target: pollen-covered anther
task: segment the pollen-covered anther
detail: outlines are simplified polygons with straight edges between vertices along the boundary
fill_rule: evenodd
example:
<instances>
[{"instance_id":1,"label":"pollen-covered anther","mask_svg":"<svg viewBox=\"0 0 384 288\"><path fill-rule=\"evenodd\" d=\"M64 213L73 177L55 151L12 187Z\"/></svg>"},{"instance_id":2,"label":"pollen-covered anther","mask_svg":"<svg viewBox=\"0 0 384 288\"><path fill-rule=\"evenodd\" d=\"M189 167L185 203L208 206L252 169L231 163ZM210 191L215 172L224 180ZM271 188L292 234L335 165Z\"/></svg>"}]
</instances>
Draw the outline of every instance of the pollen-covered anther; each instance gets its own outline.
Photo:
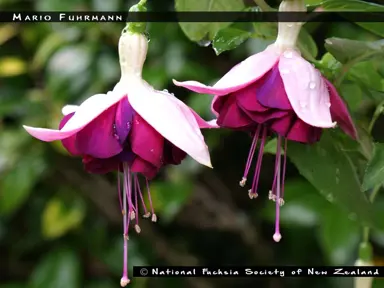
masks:
<instances>
[{"instance_id":1,"label":"pollen-covered anther","mask_svg":"<svg viewBox=\"0 0 384 288\"><path fill-rule=\"evenodd\" d=\"M247 180L244 176L241 181L239 183L240 186L243 187L247 184L246 183Z\"/></svg>"},{"instance_id":2,"label":"pollen-covered anther","mask_svg":"<svg viewBox=\"0 0 384 288\"><path fill-rule=\"evenodd\" d=\"M268 197L270 201L271 199L274 203L276 200L276 195L271 192L273 191L269 191L269 196Z\"/></svg>"},{"instance_id":3,"label":"pollen-covered anther","mask_svg":"<svg viewBox=\"0 0 384 288\"><path fill-rule=\"evenodd\" d=\"M136 212L132 211L130 213L130 219L133 220L135 219L135 213Z\"/></svg>"},{"instance_id":4,"label":"pollen-covered anther","mask_svg":"<svg viewBox=\"0 0 384 288\"><path fill-rule=\"evenodd\" d=\"M258 197L258 194L256 192L252 192L252 189L250 189L249 188L248 193L250 199L254 199Z\"/></svg>"},{"instance_id":5,"label":"pollen-covered anther","mask_svg":"<svg viewBox=\"0 0 384 288\"><path fill-rule=\"evenodd\" d=\"M125 240L129 240L129 236L127 234L123 234L123 236Z\"/></svg>"},{"instance_id":6,"label":"pollen-covered anther","mask_svg":"<svg viewBox=\"0 0 384 288\"><path fill-rule=\"evenodd\" d=\"M152 221L153 222L157 222L157 218L156 214L152 214L151 222Z\"/></svg>"},{"instance_id":7,"label":"pollen-covered anther","mask_svg":"<svg viewBox=\"0 0 384 288\"><path fill-rule=\"evenodd\" d=\"M144 214L143 217L144 218L148 218L152 215L150 214L152 213L148 212Z\"/></svg>"},{"instance_id":8,"label":"pollen-covered anther","mask_svg":"<svg viewBox=\"0 0 384 288\"><path fill-rule=\"evenodd\" d=\"M125 210L123 210L121 211L123 216L125 216L126 213Z\"/></svg>"},{"instance_id":9,"label":"pollen-covered anther","mask_svg":"<svg viewBox=\"0 0 384 288\"><path fill-rule=\"evenodd\" d=\"M279 198L278 202L280 206L283 206L285 203L285 201L281 198Z\"/></svg>"},{"instance_id":10,"label":"pollen-covered anther","mask_svg":"<svg viewBox=\"0 0 384 288\"><path fill-rule=\"evenodd\" d=\"M126 277L122 277L120 283L121 287L126 287L130 282L130 280Z\"/></svg>"},{"instance_id":11,"label":"pollen-covered anther","mask_svg":"<svg viewBox=\"0 0 384 288\"><path fill-rule=\"evenodd\" d=\"M137 234L138 232L138 235L141 231L141 230L140 226L136 224L134 227Z\"/></svg>"}]
</instances>

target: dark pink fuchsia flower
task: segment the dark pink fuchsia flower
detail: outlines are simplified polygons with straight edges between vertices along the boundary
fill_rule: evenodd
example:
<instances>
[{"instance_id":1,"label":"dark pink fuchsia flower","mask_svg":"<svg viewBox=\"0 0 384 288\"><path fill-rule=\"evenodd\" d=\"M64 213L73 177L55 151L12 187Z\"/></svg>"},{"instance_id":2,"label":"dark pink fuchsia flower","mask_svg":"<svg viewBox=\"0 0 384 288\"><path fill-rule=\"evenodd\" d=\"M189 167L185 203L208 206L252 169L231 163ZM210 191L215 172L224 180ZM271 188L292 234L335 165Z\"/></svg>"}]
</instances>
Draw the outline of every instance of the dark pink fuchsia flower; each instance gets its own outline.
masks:
<instances>
[{"instance_id":1,"label":"dark pink fuchsia flower","mask_svg":"<svg viewBox=\"0 0 384 288\"><path fill-rule=\"evenodd\" d=\"M264 146L268 133L277 133L277 145L274 178L269 198L276 202L276 214L275 233L273 238L277 243L281 238L279 224L280 206L284 205L284 178L286 166L287 140L311 144L320 140L322 129L335 127L336 122L344 132L353 138L357 138L357 132L346 106L333 85L311 64L301 57L300 53L295 48L296 39L301 27L300 23L279 23L279 34L276 42L260 53L251 56L233 68L212 87L193 81L180 82L174 81L175 85L184 87L198 93L215 95L212 104L212 110L218 118L217 123L220 127L251 132L253 139L243 177L239 185L245 186L248 173L259 140L261 141L252 184L249 194L250 199L258 197L257 190L263 155ZM283 1L280 7L280 11L299 11L304 3L300 1ZM281 150L282 142L284 142L284 158L281 162Z\"/></svg>"},{"instance_id":2,"label":"dark pink fuchsia flower","mask_svg":"<svg viewBox=\"0 0 384 288\"><path fill-rule=\"evenodd\" d=\"M130 32L124 32L121 37L119 43L119 54L122 74L121 79L114 89L106 94L97 94L84 101L80 106L70 105L63 108L64 117L61 122L58 130L39 128L23 126L34 137L47 142L61 140L63 145L72 155L81 156L86 170L92 173L105 173L115 170L122 171L124 177L122 198L120 194L120 178L118 178L120 204L124 222L124 265L121 285L126 286L130 281L128 277L128 235L130 222L133 222L136 232L140 233L139 220L139 205L142 204L142 212L146 218L152 216L152 222L157 219L153 209L149 189L148 180L154 177L162 166L169 164L178 165L188 154L201 164L211 167L209 151L199 128L217 128L215 121L206 122L187 106L171 94L163 91L157 91L141 78L141 73L147 52L148 41L144 35ZM150 203L150 211L146 209L138 178L138 173L144 174L148 193L148 199Z\"/></svg>"}]
</instances>

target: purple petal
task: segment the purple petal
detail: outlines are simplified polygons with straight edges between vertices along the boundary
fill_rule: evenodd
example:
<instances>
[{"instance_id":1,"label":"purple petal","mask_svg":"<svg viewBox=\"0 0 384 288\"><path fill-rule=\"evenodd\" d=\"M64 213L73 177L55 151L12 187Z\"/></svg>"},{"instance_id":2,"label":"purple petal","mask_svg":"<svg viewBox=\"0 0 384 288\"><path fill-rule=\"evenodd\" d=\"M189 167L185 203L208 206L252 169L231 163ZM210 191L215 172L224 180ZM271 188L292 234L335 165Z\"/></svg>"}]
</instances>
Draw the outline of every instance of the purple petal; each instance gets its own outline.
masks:
<instances>
[{"instance_id":1,"label":"purple petal","mask_svg":"<svg viewBox=\"0 0 384 288\"><path fill-rule=\"evenodd\" d=\"M140 173L144 175L148 180L150 180L154 177L155 177L157 173L159 168L158 168L154 166L150 163L139 157L136 157L131 167L131 171L135 173Z\"/></svg>"},{"instance_id":2,"label":"purple petal","mask_svg":"<svg viewBox=\"0 0 384 288\"><path fill-rule=\"evenodd\" d=\"M325 78L323 78L327 85L329 91L330 97L330 105L331 103L330 109L332 120L337 122L341 129L348 135L354 139L358 139L358 134L355 126L346 106L344 102L338 93L336 89L332 84L332 83Z\"/></svg>"},{"instance_id":3,"label":"purple petal","mask_svg":"<svg viewBox=\"0 0 384 288\"><path fill-rule=\"evenodd\" d=\"M219 111L219 116L217 120L217 124L221 127L228 128L234 128L236 129L241 128L245 128L253 125L254 124L252 120L239 108L236 102L236 97L226 97L226 100Z\"/></svg>"},{"instance_id":4,"label":"purple petal","mask_svg":"<svg viewBox=\"0 0 384 288\"><path fill-rule=\"evenodd\" d=\"M152 165L159 168L162 166L162 159L164 144L164 138L138 114L136 113L133 119L133 123L131 133L129 137L132 151L137 155L144 160L148 162Z\"/></svg>"},{"instance_id":5,"label":"purple petal","mask_svg":"<svg viewBox=\"0 0 384 288\"><path fill-rule=\"evenodd\" d=\"M118 157L113 157L105 159L102 159L94 158L90 156L85 156L84 158L83 156L83 161L84 169L88 172L94 174L104 174L118 169L120 164L119 159L116 158Z\"/></svg>"},{"instance_id":6,"label":"purple petal","mask_svg":"<svg viewBox=\"0 0 384 288\"><path fill-rule=\"evenodd\" d=\"M116 138L117 138L121 145L124 145L124 143L131 129L132 125L132 120L135 112L129 102L127 97L124 97L118 104L116 109L115 124L115 132L117 136Z\"/></svg>"},{"instance_id":7,"label":"purple petal","mask_svg":"<svg viewBox=\"0 0 384 288\"><path fill-rule=\"evenodd\" d=\"M179 165L186 157L186 153L168 141L166 141L164 145L164 149L163 158L164 165L169 164L175 165Z\"/></svg>"},{"instance_id":8,"label":"purple petal","mask_svg":"<svg viewBox=\"0 0 384 288\"><path fill-rule=\"evenodd\" d=\"M286 110L291 110L292 107L288 99L280 73L277 65L276 65L260 79L256 83L256 88L255 95L258 101L264 106L271 108Z\"/></svg>"},{"instance_id":9,"label":"purple petal","mask_svg":"<svg viewBox=\"0 0 384 288\"><path fill-rule=\"evenodd\" d=\"M114 125L116 110L117 105L114 105L105 111L86 126L82 130L77 133L76 145L78 150L84 155L89 155L95 158L109 158L116 155L120 153L123 149L118 140L117 141L117 136L114 131Z\"/></svg>"}]
</instances>

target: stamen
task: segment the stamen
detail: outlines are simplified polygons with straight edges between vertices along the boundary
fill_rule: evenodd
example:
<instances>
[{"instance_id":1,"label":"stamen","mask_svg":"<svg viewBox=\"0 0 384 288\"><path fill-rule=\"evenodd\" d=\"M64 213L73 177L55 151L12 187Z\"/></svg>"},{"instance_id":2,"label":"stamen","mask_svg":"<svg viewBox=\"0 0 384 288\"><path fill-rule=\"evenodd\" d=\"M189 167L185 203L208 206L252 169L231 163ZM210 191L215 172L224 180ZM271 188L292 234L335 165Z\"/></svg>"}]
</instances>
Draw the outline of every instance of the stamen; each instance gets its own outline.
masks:
<instances>
[{"instance_id":1,"label":"stamen","mask_svg":"<svg viewBox=\"0 0 384 288\"><path fill-rule=\"evenodd\" d=\"M125 210L123 210L123 208L121 196L121 190L120 177L120 173L118 168L117 175L118 191L118 195L120 207L120 211L122 211L122 214L125 215L124 212L125 214Z\"/></svg>"},{"instance_id":2,"label":"stamen","mask_svg":"<svg viewBox=\"0 0 384 288\"><path fill-rule=\"evenodd\" d=\"M276 211L275 228L275 232L273 236L274 241L278 242L280 241L282 237L279 230L280 230L279 224L280 214L281 199L280 198L280 188L281 181L280 183L281 178L280 175L281 153L281 149L278 147L281 147L281 136L278 136L278 145L276 157L277 157L277 174L276 179L277 177L276 198L277 198L276 205Z\"/></svg>"},{"instance_id":3,"label":"stamen","mask_svg":"<svg viewBox=\"0 0 384 288\"><path fill-rule=\"evenodd\" d=\"M254 198L257 197L257 190L259 178L261 167L263 156L264 147L265 143L267 129L264 126L263 128L262 137L259 150L256 166L253 182L251 190Z\"/></svg>"},{"instance_id":4,"label":"stamen","mask_svg":"<svg viewBox=\"0 0 384 288\"><path fill-rule=\"evenodd\" d=\"M248 193L250 199L254 199L258 197L258 194L257 193L253 193L251 188L250 190L249 188Z\"/></svg>"},{"instance_id":5,"label":"stamen","mask_svg":"<svg viewBox=\"0 0 384 288\"><path fill-rule=\"evenodd\" d=\"M246 164L246 166L242 179L239 184L242 187L244 187L246 183L247 179L247 176L253 159L254 153L255 152L259 136L261 127L261 125L258 125L254 136L253 139Z\"/></svg>"},{"instance_id":6,"label":"stamen","mask_svg":"<svg viewBox=\"0 0 384 288\"><path fill-rule=\"evenodd\" d=\"M152 216L151 221L153 222L157 222L157 217L154 211L154 210L151 197L150 193L149 182L147 178L146 180L146 184L148 196L149 201L152 214Z\"/></svg>"},{"instance_id":7,"label":"stamen","mask_svg":"<svg viewBox=\"0 0 384 288\"><path fill-rule=\"evenodd\" d=\"M123 220L124 233L123 236L123 274L120 283L121 287L125 287L130 281L128 277L128 235L129 223L129 219L128 215L126 215L125 211L127 211L127 195L129 198L129 193L130 181L129 179L130 173L128 165L125 163L123 164L124 174L123 199L123 206L122 210L124 211Z\"/></svg>"},{"instance_id":8,"label":"stamen","mask_svg":"<svg viewBox=\"0 0 384 288\"><path fill-rule=\"evenodd\" d=\"M136 181L138 190L142 205L143 208L145 213L144 213L143 217L145 218L149 218L151 214L152 213L148 212L145 204L139 182L138 177L136 177Z\"/></svg>"},{"instance_id":9,"label":"stamen","mask_svg":"<svg viewBox=\"0 0 384 288\"><path fill-rule=\"evenodd\" d=\"M286 168L287 152L287 139L285 139L284 148L284 160L283 164L282 179L281 196L282 199L284 197L284 188L285 178ZM284 202L283 199L282 202L281 207L284 203Z\"/></svg>"},{"instance_id":10,"label":"stamen","mask_svg":"<svg viewBox=\"0 0 384 288\"><path fill-rule=\"evenodd\" d=\"M279 135L277 138L276 154L275 161L274 178L274 180L272 186L272 188L269 193L273 195L269 195L269 200L276 201L275 190L276 183L277 179L277 171L279 167L278 161L279 157L276 155L280 155L281 153L281 138Z\"/></svg>"},{"instance_id":11,"label":"stamen","mask_svg":"<svg viewBox=\"0 0 384 288\"><path fill-rule=\"evenodd\" d=\"M138 199L138 188L139 184L137 179L137 175L135 173L134 175L134 181L135 199L136 216L136 220L135 230L138 231L137 233L141 233L140 232L139 230L140 228L137 229L136 227L139 227L139 219L138 212L139 214Z\"/></svg>"}]
</instances>

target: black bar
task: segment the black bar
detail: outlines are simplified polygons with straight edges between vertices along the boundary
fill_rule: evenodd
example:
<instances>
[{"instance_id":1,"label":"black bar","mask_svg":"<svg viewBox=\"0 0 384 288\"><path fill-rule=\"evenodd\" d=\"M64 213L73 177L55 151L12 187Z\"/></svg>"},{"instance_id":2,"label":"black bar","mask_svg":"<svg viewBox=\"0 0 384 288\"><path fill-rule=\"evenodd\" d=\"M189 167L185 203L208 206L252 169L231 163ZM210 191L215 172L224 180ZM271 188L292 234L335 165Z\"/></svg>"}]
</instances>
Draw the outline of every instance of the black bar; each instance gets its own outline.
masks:
<instances>
[{"instance_id":1,"label":"black bar","mask_svg":"<svg viewBox=\"0 0 384 288\"><path fill-rule=\"evenodd\" d=\"M0 12L0 22L128 22L166 22L342 22L346 21L359 22L384 22L384 12L196 12L115 12L74 12L64 11L62 12Z\"/></svg>"},{"instance_id":2,"label":"black bar","mask_svg":"<svg viewBox=\"0 0 384 288\"><path fill-rule=\"evenodd\" d=\"M161 266L157 267L147 266L133 266L133 276L136 277L384 277L384 267L374 266L365 266L361 267L351 266L329 267L324 266L320 267L297 266L271 267L218 267L190 266L186 267L180 266Z\"/></svg>"}]
</instances>

